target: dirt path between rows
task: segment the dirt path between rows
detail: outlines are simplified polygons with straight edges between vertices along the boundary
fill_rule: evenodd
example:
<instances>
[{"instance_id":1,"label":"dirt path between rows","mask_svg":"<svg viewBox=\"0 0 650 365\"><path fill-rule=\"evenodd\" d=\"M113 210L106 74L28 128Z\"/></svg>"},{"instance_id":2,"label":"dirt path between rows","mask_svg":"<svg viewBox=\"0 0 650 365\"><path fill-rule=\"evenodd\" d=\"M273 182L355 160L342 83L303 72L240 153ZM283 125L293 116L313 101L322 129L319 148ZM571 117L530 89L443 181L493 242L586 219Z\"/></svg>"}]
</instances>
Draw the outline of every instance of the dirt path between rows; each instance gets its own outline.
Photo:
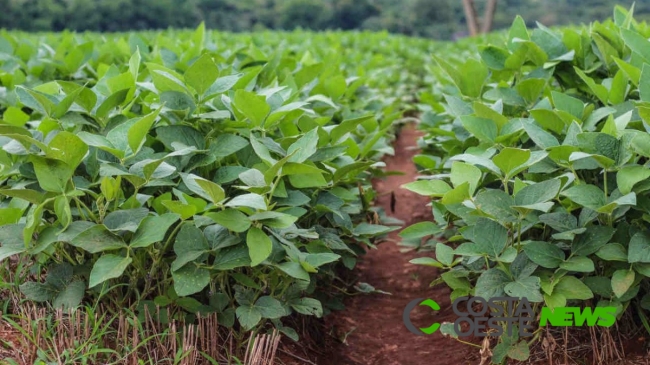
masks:
<instances>
[{"instance_id":1,"label":"dirt path between rows","mask_svg":"<svg viewBox=\"0 0 650 365\"><path fill-rule=\"evenodd\" d=\"M327 327L340 338L346 333L352 331L345 339L345 344L339 343L317 362L318 365L421 365L433 363L437 365L453 365L476 364L475 349L444 337L439 333L429 336L418 336L408 331L403 323L403 310L408 303L417 298L430 298L440 303L441 311L435 312L427 308L416 308L410 317L416 327L429 327L433 322L453 321L455 316L451 308L448 289L442 285L431 289L428 284L439 275L435 269L410 264L409 260L419 255L401 253L397 244L399 231L390 234L390 240L379 245L377 250L370 250L358 265L358 282L365 282L393 295L360 295L349 298L346 302L346 309L326 318ZM401 171L403 175L390 176L383 180L375 181L374 185L379 197L377 203L390 215L403 221L406 226L432 218L428 199L401 188L403 184L414 181L418 174L412 159L418 152L415 148L419 133L412 124L403 128L395 144L395 156L386 158L386 171ZM395 197L394 212L391 212L391 192Z\"/></svg>"}]
</instances>

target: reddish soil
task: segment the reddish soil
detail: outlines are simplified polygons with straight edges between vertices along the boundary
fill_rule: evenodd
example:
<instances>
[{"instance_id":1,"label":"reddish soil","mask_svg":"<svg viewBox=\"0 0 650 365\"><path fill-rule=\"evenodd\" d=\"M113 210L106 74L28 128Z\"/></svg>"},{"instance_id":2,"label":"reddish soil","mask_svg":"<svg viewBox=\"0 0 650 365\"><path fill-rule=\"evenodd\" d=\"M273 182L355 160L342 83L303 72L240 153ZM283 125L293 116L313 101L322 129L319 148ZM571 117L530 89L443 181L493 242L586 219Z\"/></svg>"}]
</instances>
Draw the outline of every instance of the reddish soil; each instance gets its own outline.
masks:
<instances>
[{"instance_id":1,"label":"reddish soil","mask_svg":"<svg viewBox=\"0 0 650 365\"><path fill-rule=\"evenodd\" d=\"M406 254L399 251L397 231L389 235L389 240L378 245L378 249L369 251L358 264L359 282L365 282L393 295L374 294L353 296L346 301L346 309L326 318L327 327L340 339L345 337L345 343L338 343L315 363L319 365L418 365L422 364L451 365L476 364L477 349L443 337L439 332L429 336L418 336L408 331L403 323L403 310L408 303L417 298L431 298L440 304L442 310L435 312L425 307L417 307L410 316L415 327L429 327L433 322L454 321L456 317L452 310L449 298L449 290L442 285L431 289L428 284L438 276L438 272L432 268L413 265L408 262L417 255L412 253ZM417 152L414 147L420 134L413 126L406 126L401 132L395 144L395 156L386 159L386 171L398 171L404 174L392 176L374 183L379 196L377 203L390 215L403 221L406 226L426 220L432 220L431 210L427 206L429 199L401 188L403 184L414 181L418 174L412 159ZM391 214L391 192L395 197L395 211Z\"/></svg>"}]
</instances>

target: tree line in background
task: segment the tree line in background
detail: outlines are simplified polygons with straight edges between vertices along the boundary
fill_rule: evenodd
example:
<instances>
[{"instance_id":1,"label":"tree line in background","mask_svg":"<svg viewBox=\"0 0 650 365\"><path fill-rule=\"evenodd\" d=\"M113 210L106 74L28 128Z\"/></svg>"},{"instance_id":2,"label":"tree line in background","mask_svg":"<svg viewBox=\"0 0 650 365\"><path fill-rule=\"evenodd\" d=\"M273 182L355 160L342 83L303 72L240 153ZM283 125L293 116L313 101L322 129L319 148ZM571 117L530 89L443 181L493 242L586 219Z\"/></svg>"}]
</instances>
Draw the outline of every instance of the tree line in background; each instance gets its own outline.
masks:
<instances>
[{"instance_id":1,"label":"tree line in background","mask_svg":"<svg viewBox=\"0 0 650 365\"><path fill-rule=\"evenodd\" d=\"M209 28L231 31L246 31L264 29L278 29L291 30L299 27L312 30L341 29L387 30L391 32L417 36L445 39L467 32L467 24L486 24L480 20L491 0L473 0L478 22L466 22L465 0L0 0L0 28L34 31L56 31L67 29L82 31L118 31L150 29L194 27L203 20ZM631 5L632 0L499 0L491 26L496 29L506 27L511 23L515 15L521 15L532 23L539 21L547 25L575 24L609 17L614 4ZM650 0L637 0L636 12L638 20L650 16Z\"/></svg>"}]
</instances>

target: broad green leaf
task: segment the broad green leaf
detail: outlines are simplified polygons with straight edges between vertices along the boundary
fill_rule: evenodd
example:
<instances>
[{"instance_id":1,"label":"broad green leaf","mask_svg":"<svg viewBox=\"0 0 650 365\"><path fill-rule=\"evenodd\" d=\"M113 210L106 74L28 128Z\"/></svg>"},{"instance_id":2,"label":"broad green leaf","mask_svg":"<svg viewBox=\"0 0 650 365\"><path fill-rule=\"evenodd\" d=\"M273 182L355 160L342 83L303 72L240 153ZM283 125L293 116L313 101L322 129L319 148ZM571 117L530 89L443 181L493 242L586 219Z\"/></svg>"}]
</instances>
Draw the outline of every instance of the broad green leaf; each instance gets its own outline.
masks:
<instances>
[{"instance_id":1,"label":"broad green leaf","mask_svg":"<svg viewBox=\"0 0 650 365\"><path fill-rule=\"evenodd\" d=\"M445 265L450 266L453 264L454 253L452 248L440 242L439 241L436 245L436 251L435 249L436 257L439 261Z\"/></svg>"},{"instance_id":2,"label":"broad green leaf","mask_svg":"<svg viewBox=\"0 0 650 365\"><path fill-rule=\"evenodd\" d=\"M510 347L507 354L509 358L519 361L524 361L529 360L530 356L530 351L529 346L527 341L522 340L515 345Z\"/></svg>"},{"instance_id":3,"label":"broad green leaf","mask_svg":"<svg viewBox=\"0 0 650 365\"><path fill-rule=\"evenodd\" d=\"M134 123L129 129L127 133L128 143L134 156L136 155L144 144L146 137L154 123L161 109L161 107L155 111L151 113L144 116Z\"/></svg>"},{"instance_id":4,"label":"broad green leaf","mask_svg":"<svg viewBox=\"0 0 650 365\"><path fill-rule=\"evenodd\" d=\"M266 210L267 206L263 196L257 194L251 193L237 196L232 199L225 204L228 207L247 207L260 210Z\"/></svg>"},{"instance_id":5,"label":"broad green leaf","mask_svg":"<svg viewBox=\"0 0 650 365\"><path fill-rule=\"evenodd\" d=\"M448 192L452 190L450 186L445 182L441 180L431 179L433 180L421 180L409 183L401 186L406 189L414 192L421 195L432 197L442 197Z\"/></svg>"},{"instance_id":6,"label":"broad green leaf","mask_svg":"<svg viewBox=\"0 0 650 365\"><path fill-rule=\"evenodd\" d=\"M610 241L610 240L614 234L614 230L610 227L604 226L589 226L584 233L577 236L571 246L572 253L575 255L586 256L593 254Z\"/></svg>"},{"instance_id":7,"label":"broad green leaf","mask_svg":"<svg viewBox=\"0 0 650 365\"><path fill-rule=\"evenodd\" d=\"M628 254L626 248L622 245L618 243L611 243L603 246L596 254L600 259L607 261L615 261L628 262Z\"/></svg>"},{"instance_id":8,"label":"broad green leaf","mask_svg":"<svg viewBox=\"0 0 650 365\"><path fill-rule=\"evenodd\" d=\"M85 230L74 237L69 243L74 246L81 248L93 254L105 251L115 250L123 248L126 248L126 245L120 236L115 235L108 230L106 226L102 225L95 225L90 228Z\"/></svg>"},{"instance_id":9,"label":"broad green leaf","mask_svg":"<svg viewBox=\"0 0 650 365\"><path fill-rule=\"evenodd\" d=\"M250 330L258 324L262 320L262 315L258 308L254 306L250 305L244 305L237 307L236 312L237 318L243 329L247 331Z\"/></svg>"},{"instance_id":10,"label":"broad green leaf","mask_svg":"<svg viewBox=\"0 0 650 365\"><path fill-rule=\"evenodd\" d=\"M251 260L251 266L257 266L269 257L271 253L272 249L272 244L271 240L268 235L264 233L261 229L256 227L251 227L248 231L246 238L246 242L249 249L249 253Z\"/></svg>"},{"instance_id":11,"label":"broad green leaf","mask_svg":"<svg viewBox=\"0 0 650 365\"><path fill-rule=\"evenodd\" d=\"M618 188L622 194L626 194L630 193L635 185L640 182L644 181L650 177L650 169L646 167L636 165L638 166L628 166L624 167L617 172L616 179Z\"/></svg>"},{"instance_id":12,"label":"broad green leaf","mask_svg":"<svg viewBox=\"0 0 650 365\"><path fill-rule=\"evenodd\" d=\"M219 70L213 60L211 54L205 53L194 62L187 70L184 75L184 78L188 85L195 89L200 96L204 94L217 79L219 75Z\"/></svg>"},{"instance_id":13,"label":"broad green leaf","mask_svg":"<svg viewBox=\"0 0 650 365\"><path fill-rule=\"evenodd\" d=\"M197 207L193 205L189 204L185 204L179 201L165 200L160 203L172 213L176 213L180 216L182 220L186 220L194 216L197 212Z\"/></svg>"},{"instance_id":14,"label":"broad green leaf","mask_svg":"<svg viewBox=\"0 0 650 365\"><path fill-rule=\"evenodd\" d=\"M615 295L619 298L621 297L630 289L634 282L635 276L635 271L631 270L618 270L613 273L612 278L612 288Z\"/></svg>"},{"instance_id":15,"label":"broad green leaf","mask_svg":"<svg viewBox=\"0 0 650 365\"><path fill-rule=\"evenodd\" d=\"M553 290L553 295L557 294L561 294L567 300L587 300L593 298L593 294L589 287L577 278L573 276L563 276L555 286Z\"/></svg>"},{"instance_id":16,"label":"broad green leaf","mask_svg":"<svg viewBox=\"0 0 650 365\"><path fill-rule=\"evenodd\" d=\"M530 241L523 247L524 251L530 260L539 265L546 268L553 269L558 268L565 259L565 254L560 248L555 245L546 242L538 241Z\"/></svg>"},{"instance_id":17,"label":"broad green leaf","mask_svg":"<svg viewBox=\"0 0 650 365\"><path fill-rule=\"evenodd\" d=\"M513 176L517 174L520 170L521 166L525 164L529 159L531 154L529 150L525 150L513 148L508 147L504 149L497 155L493 158L493 162L501 169L505 176Z\"/></svg>"},{"instance_id":18,"label":"broad green leaf","mask_svg":"<svg viewBox=\"0 0 650 365\"><path fill-rule=\"evenodd\" d=\"M530 277L520 278L516 279L516 280L505 285L504 290L506 294L512 297L519 298L526 297L529 301L534 302L543 302L543 297L540 291L541 286L539 277L529 276Z\"/></svg>"},{"instance_id":19,"label":"broad green leaf","mask_svg":"<svg viewBox=\"0 0 650 365\"><path fill-rule=\"evenodd\" d=\"M637 232L631 239L629 243L628 254L628 263L650 263L650 238L647 233L641 232Z\"/></svg>"},{"instance_id":20,"label":"broad green leaf","mask_svg":"<svg viewBox=\"0 0 650 365\"><path fill-rule=\"evenodd\" d=\"M271 110L271 109L267 102L265 97L242 89L236 91L233 101L233 105L251 121L253 127L257 127L261 126Z\"/></svg>"},{"instance_id":21,"label":"broad green leaf","mask_svg":"<svg viewBox=\"0 0 650 365\"><path fill-rule=\"evenodd\" d=\"M180 269L172 272L172 276L174 283L174 288L177 295L182 297L198 293L210 284L210 271L206 269L190 264L191 265L186 265Z\"/></svg>"},{"instance_id":22,"label":"broad green leaf","mask_svg":"<svg viewBox=\"0 0 650 365\"><path fill-rule=\"evenodd\" d=\"M148 247L154 243L163 241L169 228L181 218L178 214L171 213L167 213L159 216L147 216L140 224L135 233L130 243L130 247L135 248L139 248Z\"/></svg>"},{"instance_id":23,"label":"broad green leaf","mask_svg":"<svg viewBox=\"0 0 650 365\"><path fill-rule=\"evenodd\" d=\"M238 245L236 246L227 248L219 251L217 255L213 264L212 269L225 271L234 269L239 267L250 266L251 264L251 260L249 256L248 249L245 245Z\"/></svg>"},{"instance_id":24,"label":"broad green leaf","mask_svg":"<svg viewBox=\"0 0 650 365\"><path fill-rule=\"evenodd\" d=\"M250 228L251 224L251 220L245 214L238 210L234 209L226 209L216 212L211 212L205 215L217 223L221 225L234 232L239 232L237 233L246 232Z\"/></svg>"},{"instance_id":25,"label":"broad green leaf","mask_svg":"<svg viewBox=\"0 0 650 365\"><path fill-rule=\"evenodd\" d=\"M566 261L560 264L560 268L568 271L583 272L587 273L596 271L595 270L594 262L590 259L586 257L582 256L575 256L570 258Z\"/></svg>"},{"instance_id":26,"label":"broad green leaf","mask_svg":"<svg viewBox=\"0 0 650 365\"><path fill-rule=\"evenodd\" d=\"M310 280L309 274L299 263L295 262L286 262L277 266L279 269L288 275L299 280L308 281Z\"/></svg>"},{"instance_id":27,"label":"broad green leaf","mask_svg":"<svg viewBox=\"0 0 650 365\"><path fill-rule=\"evenodd\" d=\"M288 161L291 162L301 163L305 161L314 154L317 150L317 146L319 138L317 128L314 128L299 139L290 146L287 150L287 154L291 156Z\"/></svg>"},{"instance_id":28,"label":"broad green leaf","mask_svg":"<svg viewBox=\"0 0 650 365\"><path fill-rule=\"evenodd\" d=\"M480 142L494 142L498 134L498 128L496 124L493 120L489 119L481 118L470 116L462 116L461 119L462 124L465 129L477 138Z\"/></svg>"},{"instance_id":29,"label":"broad green leaf","mask_svg":"<svg viewBox=\"0 0 650 365\"><path fill-rule=\"evenodd\" d=\"M570 199L577 204L584 206L593 210L597 210L601 207L607 204L607 198L602 190L598 186L587 184L573 186L560 194Z\"/></svg>"},{"instance_id":30,"label":"broad green leaf","mask_svg":"<svg viewBox=\"0 0 650 365\"><path fill-rule=\"evenodd\" d=\"M259 311L263 318L273 319L277 319L287 315L287 311L285 310L280 301L276 299L269 296L262 296L255 302L255 306Z\"/></svg>"},{"instance_id":31,"label":"broad green leaf","mask_svg":"<svg viewBox=\"0 0 650 365\"><path fill-rule=\"evenodd\" d=\"M419 257L421 258L416 258L409 261L409 263L416 265L428 266L432 267L443 268L445 266L438 261L433 258L429 257Z\"/></svg>"},{"instance_id":32,"label":"broad green leaf","mask_svg":"<svg viewBox=\"0 0 650 365\"><path fill-rule=\"evenodd\" d=\"M475 293L475 297L491 298L504 296L505 292L504 290L507 285L513 281L508 276L508 275L502 271L497 269L490 269L483 272L479 277L476 284Z\"/></svg>"},{"instance_id":33,"label":"broad green leaf","mask_svg":"<svg viewBox=\"0 0 650 365\"><path fill-rule=\"evenodd\" d=\"M482 175L481 170L475 166L463 162L453 161L451 169L451 174L450 179L454 187L458 187L460 185L464 183L469 183L469 194L473 196L476 189L480 183ZM438 180L428 180L431 181L440 181Z\"/></svg>"},{"instance_id":34,"label":"broad green leaf","mask_svg":"<svg viewBox=\"0 0 650 365\"><path fill-rule=\"evenodd\" d=\"M58 293L54 298L51 305L55 308L61 308L67 310L74 308L80 305L85 293L85 283L80 280L74 280L65 285Z\"/></svg>"},{"instance_id":35,"label":"broad green leaf","mask_svg":"<svg viewBox=\"0 0 650 365\"><path fill-rule=\"evenodd\" d=\"M64 162L57 159L47 158L41 156L31 155L30 160L34 166L34 170L40 186L43 190L51 192L61 193L67 191L66 187L74 172L74 169Z\"/></svg>"},{"instance_id":36,"label":"broad green leaf","mask_svg":"<svg viewBox=\"0 0 650 365\"><path fill-rule=\"evenodd\" d=\"M517 192L515 196L515 205L522 207L532 206L538 204L547 202L554 199L557 195L561 187L561 181L558 179L551 179L539 183L528 185Z\"/></svg>"},{"instance_id":37,"label":"broad green leaf","mask_svg":"<svg viewBox=\"0 0 650 365\"><path fill-rule=\"evenodd\" d=\"M121 276L132 261L131 257L124 257L111 254L107 254L101 256L94 264L89 276L89 288L92 288L110 279L117 278Z\"/></svg>"},{"instance_id":38,"label":"broad green leaf","mask_svg":"<svg viewBox=\"0 0 650 365\"><path fill-rule=\"evenodd\" d=\"M134 209L119 210L109 213L104 219L103 223L110 231L126 231L135 232L142 221L144 219L149 215L149 210L145 208L138 208Z\"/></svg>"},{"instance_id":39,"label":"broad green leaf","mask_svg":"<svg viewBox=\"0 0 650 365\"><path fill-rule=\"evenodd\" d=\"M426 221L417 223L406 228L399 233L398 235L404 239L419 239L428 236L434 235L441 232L440 226L439 228L435 223Z\"/></svg>"},{"instance_id":40,"label":"broad green leaf","mask_svg":"<svg viewBox=\"0 0 650 365\"><path fill-rule=\"evenodd\" d=\"M323 316L323 310L321 302L315 299L309 298L301 298L290 301L289 305L297 312L301 314L308 315L313 315L319 318Z\"/></svg>"},{"instance_id":41,"label":"broad green leaf","mask_svg":"<svg viewBox=\"0 0 650 365\"><path fill-rule=\"evenodd\" d=\"M203 233L200 229L190 224L184 224L175 238L174 246L173 247L176 254L176 258L171 264L172 271L176 271L187 264L198 259L199 258L210 249Z\"/></svg>"}]
</instances>

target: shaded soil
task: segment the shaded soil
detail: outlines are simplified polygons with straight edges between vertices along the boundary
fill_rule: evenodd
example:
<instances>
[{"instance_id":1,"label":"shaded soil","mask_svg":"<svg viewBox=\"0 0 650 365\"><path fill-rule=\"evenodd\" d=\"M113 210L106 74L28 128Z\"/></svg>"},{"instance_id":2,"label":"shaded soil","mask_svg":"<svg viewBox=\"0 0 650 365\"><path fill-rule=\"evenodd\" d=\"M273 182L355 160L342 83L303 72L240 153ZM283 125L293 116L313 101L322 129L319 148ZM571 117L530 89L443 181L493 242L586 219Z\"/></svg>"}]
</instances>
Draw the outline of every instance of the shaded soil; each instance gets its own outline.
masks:
<instances>
[{"instance_id":1,"label":"shaded soil","mask_svg":"<svg viewBox=\"0 0 650 365\"><path fill-rule=\"evenodd\" d=\"M453 365L476 364L476 349L442 336L439 332L429 336L418 336L408 331L403 323L403 311L407 304L416 298L430 298L440 304L442 310L435 312L425 307L417 307L411 314L412 323L417 327L427 327L435 322L454 321L456 317L452 310L449 298L449 291L445 286L428 287L439 274L434 268L413 265L408 261L419 255L400 253L398 231L390 234L389 240L378 245L378 250L371 250L363 257L358 266L358 282L364 282L393 295L360 295L349 298L344 311L326 317L326 325L332 334L345 342L336 344L315 362L319 365L354 365L358 364L397 365L416 365L434 363L438 365ZM429 199L401 188L403 184L414 181L418 173L411 159L419 152L413 148L420 133L410 124L401 131L395 145L395 156L386 159L386 171L400 171L403 175L390 176L373 184L378 194L377 205L383 207L388 214L403 221L408 226L421 221L432 220L431 210L427 206ZM391 210L392 202L395 210Z\"/></svg>"}]
</instances>

